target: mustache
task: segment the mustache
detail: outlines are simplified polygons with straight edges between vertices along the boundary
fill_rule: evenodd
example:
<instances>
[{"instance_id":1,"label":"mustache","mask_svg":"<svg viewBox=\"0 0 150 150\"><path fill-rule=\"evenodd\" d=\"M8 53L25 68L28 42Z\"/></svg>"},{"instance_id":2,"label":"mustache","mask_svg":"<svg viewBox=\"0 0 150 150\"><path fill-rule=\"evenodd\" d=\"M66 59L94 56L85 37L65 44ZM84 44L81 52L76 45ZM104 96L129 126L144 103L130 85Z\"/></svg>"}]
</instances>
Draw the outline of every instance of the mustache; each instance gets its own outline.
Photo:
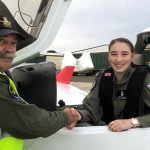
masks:
<instances>
[{"instance_id":1,"label":"mustache","mask_svg":"<svg viewBox=\"0 0 150 150\"><path fill-rule=\"evenodd\" d=\"M10 52L6 51L2 50L4 51L0 51L0 58L7 58L14 59L15 57L15 53Z\"/></svg>"}]
</instances>

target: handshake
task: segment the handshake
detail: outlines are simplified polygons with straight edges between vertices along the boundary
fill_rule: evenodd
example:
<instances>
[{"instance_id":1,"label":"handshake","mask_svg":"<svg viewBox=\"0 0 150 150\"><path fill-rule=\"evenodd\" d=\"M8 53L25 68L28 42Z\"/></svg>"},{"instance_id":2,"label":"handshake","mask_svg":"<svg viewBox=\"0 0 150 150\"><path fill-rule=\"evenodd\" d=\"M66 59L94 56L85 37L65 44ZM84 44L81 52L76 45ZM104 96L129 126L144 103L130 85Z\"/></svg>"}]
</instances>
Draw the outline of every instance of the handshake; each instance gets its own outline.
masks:
<instances>
[{"instance_id":1,"label":"handshake","mask_svg":"<svg viewBox=\"0 0 150 150\"><path fill-rule=\"evenodd\" d=\"M76 109L72 108L65 108L63 111L67 114L68 118L68 123L66 124L66 128L72 130L70 129L74 129L73 128L80 119L81 121L81 115L80 114Z\"/></svg>"}]
</instances>

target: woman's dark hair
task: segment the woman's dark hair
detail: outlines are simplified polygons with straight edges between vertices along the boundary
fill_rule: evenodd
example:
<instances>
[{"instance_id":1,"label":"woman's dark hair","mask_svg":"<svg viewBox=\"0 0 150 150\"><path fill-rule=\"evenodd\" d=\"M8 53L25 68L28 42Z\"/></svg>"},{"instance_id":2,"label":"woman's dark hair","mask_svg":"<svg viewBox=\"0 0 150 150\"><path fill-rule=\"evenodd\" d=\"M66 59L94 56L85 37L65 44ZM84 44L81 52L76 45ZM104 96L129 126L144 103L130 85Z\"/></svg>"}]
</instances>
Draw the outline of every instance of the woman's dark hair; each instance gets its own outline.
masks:
<instances>
[{"instance_id":1,"label":"woman's dark hair","mask_svg":"<svg viewBox=\"0 0 150 150\"><path fill-rule=\"evenodd\" d=\"M118 39L114 39L110 42L109 47L109 52L111 47L111 46L117 42L122 42L128 44L130 48L132 53L134 52L134 46L133 45L128 39L124 38L116 38Z\"/></svg>"}]
</instances>

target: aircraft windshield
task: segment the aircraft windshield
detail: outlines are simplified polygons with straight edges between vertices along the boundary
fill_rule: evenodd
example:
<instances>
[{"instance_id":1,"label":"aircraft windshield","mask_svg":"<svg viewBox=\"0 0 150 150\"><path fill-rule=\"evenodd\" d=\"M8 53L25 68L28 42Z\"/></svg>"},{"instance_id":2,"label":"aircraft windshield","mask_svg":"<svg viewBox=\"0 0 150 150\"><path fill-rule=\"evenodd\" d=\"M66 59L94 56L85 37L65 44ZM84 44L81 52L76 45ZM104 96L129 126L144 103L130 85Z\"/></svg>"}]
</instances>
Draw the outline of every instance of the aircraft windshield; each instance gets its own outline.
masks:
<instances>
[{"instance_id":1,"label":"aircraft windshield","mask_svg":"<svg viewBox=\"0 0 150 150\"><path fill-rule=\"evenodd\" d=\"M53 0L2 0L2 1L7 7L14 17L20 26L26 31L30 34L37 38L39 34L43 24L43 21L47 13L46 11L48 10L47 7L50 6Z\"/></svg>"}]
</instances>

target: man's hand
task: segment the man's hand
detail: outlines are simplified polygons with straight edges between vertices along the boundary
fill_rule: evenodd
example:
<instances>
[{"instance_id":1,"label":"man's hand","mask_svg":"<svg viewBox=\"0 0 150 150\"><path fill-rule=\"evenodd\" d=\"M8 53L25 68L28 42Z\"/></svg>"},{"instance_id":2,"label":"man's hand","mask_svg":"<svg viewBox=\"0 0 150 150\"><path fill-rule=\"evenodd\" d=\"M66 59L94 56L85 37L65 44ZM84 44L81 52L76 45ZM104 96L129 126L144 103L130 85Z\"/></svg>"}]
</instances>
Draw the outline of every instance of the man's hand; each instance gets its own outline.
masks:
<instances>
[{"instance_id":1,"label":"man's hand","mask_svg":"<svg viewBox=\"0 0 150 150\"><path fill-rule=\"evenodd\" d=\"M133 127L133 125L130 120L131 119L121 119L119 120L115 120L111 122L108 124L108 128L112 131L118 132L121 131L127 130Z\"/></svg>"},{"instance_id":2,"label":"man's hand","mask_svg":"<svg viewBox=\"0 0 150 150\"><path fill-rule=\"evenodd\" d=\"M68 122L66 126L66 128L71 129L76 125L77 121L81 119L81 116L78 111L73 108L66 108L63 110L68 116Z\"/></svg>"}]
</instances>

